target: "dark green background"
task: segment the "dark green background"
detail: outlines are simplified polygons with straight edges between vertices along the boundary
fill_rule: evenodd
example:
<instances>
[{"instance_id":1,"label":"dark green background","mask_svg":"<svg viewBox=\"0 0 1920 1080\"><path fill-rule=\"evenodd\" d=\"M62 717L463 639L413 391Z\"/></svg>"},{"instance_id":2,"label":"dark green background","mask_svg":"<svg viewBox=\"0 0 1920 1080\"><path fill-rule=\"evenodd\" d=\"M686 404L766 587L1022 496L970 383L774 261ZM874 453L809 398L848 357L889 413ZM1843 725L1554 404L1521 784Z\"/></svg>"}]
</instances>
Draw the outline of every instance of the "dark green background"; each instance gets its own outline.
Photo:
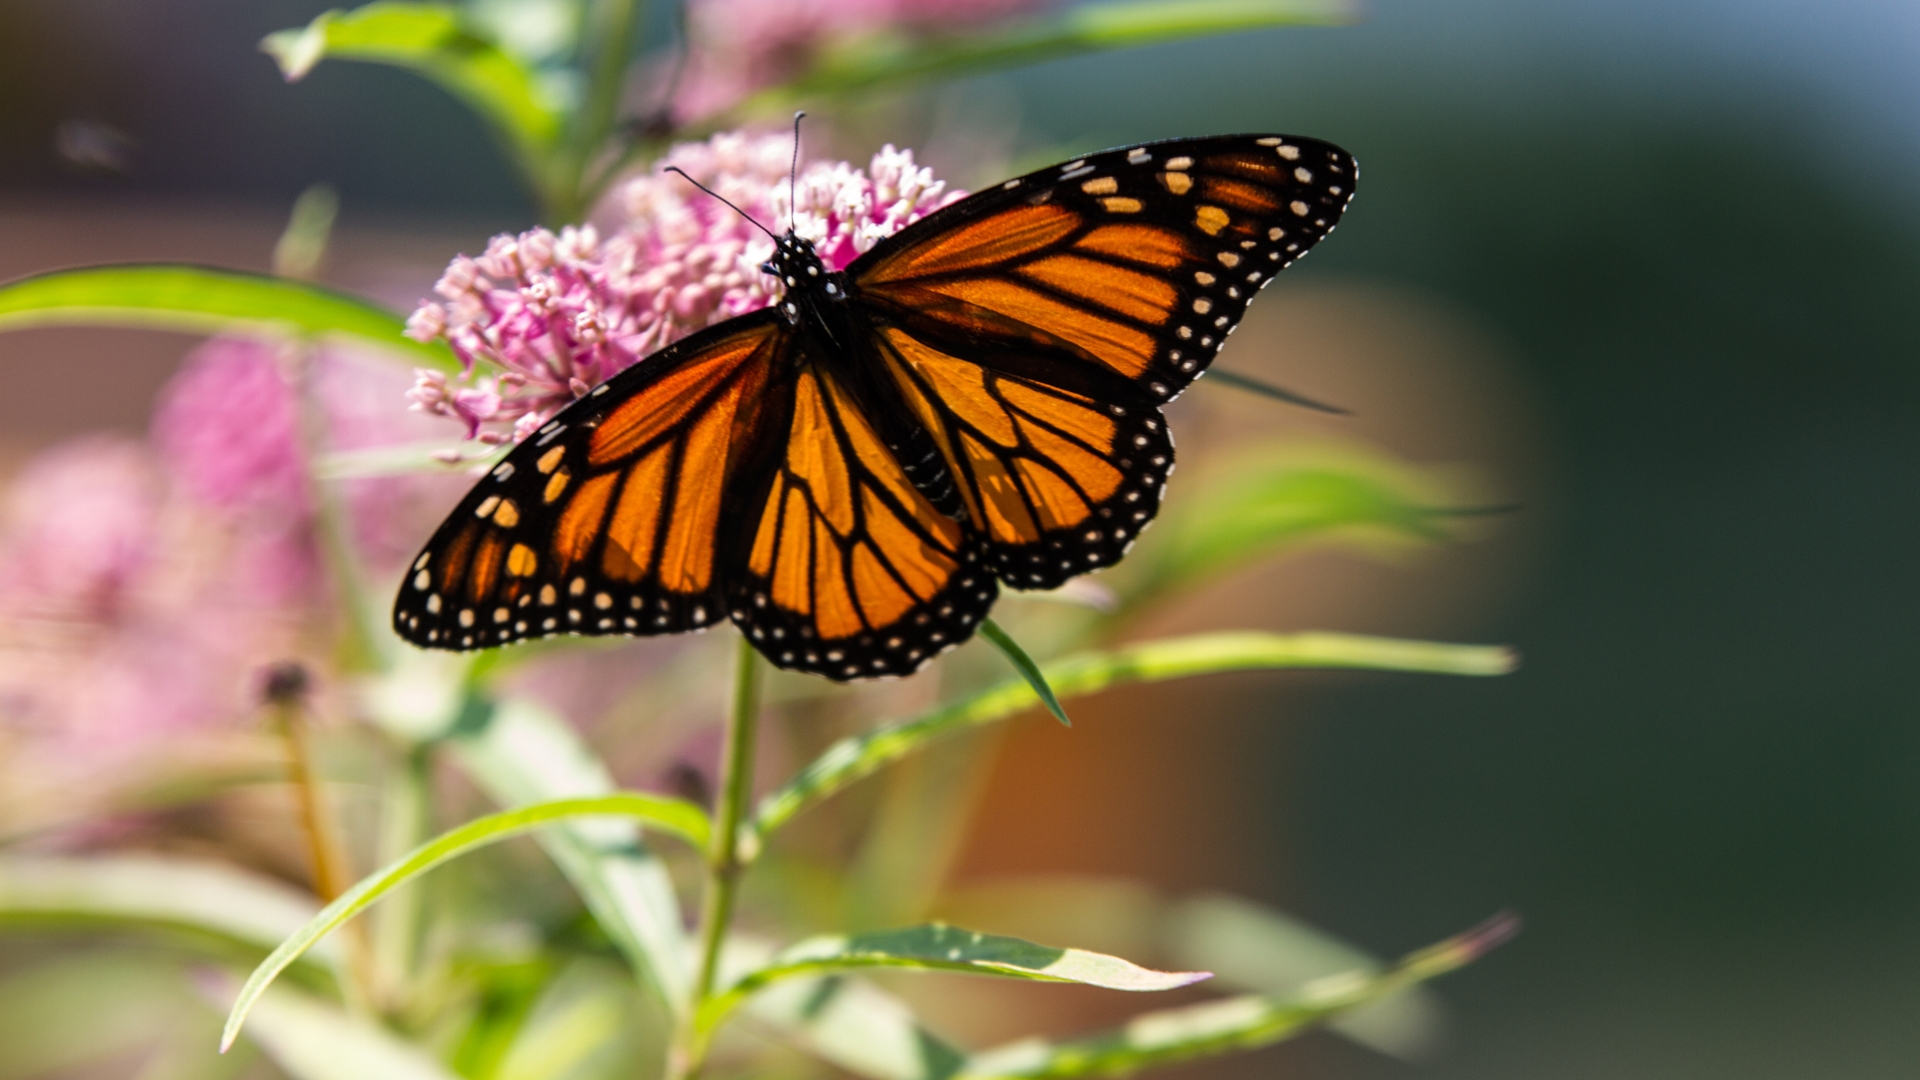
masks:
<instances>
[{"instance_id":1,"label":"dark green background","mask_svg":"<svg viewBox=\"0 0 1920 1080\"><path fill-rule=\"evenodd\" d=\"M1564 5L1594 17L1549 23L1518 5L1381 3L1368 27L1264 34L1050 65L1012 78L1033 142L1101 143L1250 128L1307 132L1347 145L1365 165L1361 196L1337 237L1299 272L1381 281L1437 295L1492 330L1532 372L1555 446L1558 520L1542 570L1481 638L1517 643L1528 665L1505 681L1362 681L1318 696L1285 752L1298 783L1273 796L1305 856L1291 898L1305 916L1385 954L1423 943L1507 907L1529 919L1521 940L1443 986L1455 1020L1451 1048L1412 1071L1327 1038L1274 1050L1233 1073L1502 1078L1910 1077L1920 1073L1920 795L1915 602L1920 596L1920 255L1911 190L1917 49L1901 68L1898 6L1763 4L1750 19L1714 4ZM252 48L260 33L307 19L321 3L14 1L0 10L0 186L18 190L217 193L282 201L317 177L340 185L351 215L365 209L519 225L529 216L479 129L448 100L397 72L331 66L289 91ZM75 178L46 151L52 124L69 115L111 121L139 140L128 177Z\"/></svg>"}]
</instances>

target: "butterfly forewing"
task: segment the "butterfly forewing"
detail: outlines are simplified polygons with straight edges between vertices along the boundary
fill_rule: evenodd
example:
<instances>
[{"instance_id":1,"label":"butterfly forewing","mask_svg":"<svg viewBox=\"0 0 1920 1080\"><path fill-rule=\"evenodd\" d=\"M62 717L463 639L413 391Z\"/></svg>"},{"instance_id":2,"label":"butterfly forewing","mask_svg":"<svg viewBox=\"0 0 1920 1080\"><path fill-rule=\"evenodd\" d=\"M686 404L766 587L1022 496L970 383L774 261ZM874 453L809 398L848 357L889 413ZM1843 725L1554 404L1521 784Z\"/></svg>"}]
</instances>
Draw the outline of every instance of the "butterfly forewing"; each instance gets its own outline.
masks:
<instances>
[{"instance_id":1,"label":"butterfly forewing","mask_svg":"<svg viewBox=\"0 0 1920 1080\"><path fill-rule=\"evenodd\" d=\"M661 634L701 628L724 618L722 549L729 513L728 487L765 455L764 412L779 400L769 385L781 376L787 329L769 312L748 316L687 339L626 371L565 411L517 447L474 488L415 561L394 608L394 626L403 638L421 645L464 650L556 634Z\"/></svg>"},{"instance_id":2,"label":"butterfly forewing","mask_svg":"<svg viewBox=\"0 0 1920 1080\"><path fill-rule=\"evenodd\" d=\"M1329 143L1289 136L1239 136L1158 143L1104 152L1014 179L910 225L849 268L861 295L883 309L949 323L955 332L985 344L1022 345L1033 335L1138 384L1156 401L1168 401L1204 371L1239 321L1252 295L1334 229L1353 191L1356 167L1352 157Z\"/></svg>"},{"instance_id":3,"label":"butterfly forewing","mask_svg":"<svg viewBox=\"0 0 1920 1080\"><path fill-rule=\"evenodd\" d=\"M1172 441L1157 408L1203 372L1240 320L1252 295L1331 230L1352 193L1354 162L1343 150L1315 141L1274 135L1158 143L1095 155L1015 179L911 226L850 267L859 299L875 311L880 351L909 406L935 440L996 573L1016 588L1045 588L1118 561L1154 514L1173 459Z\"/></svg>"},{"instance_id":4,"label":"butterfly forewing","mask_svg":"<svg viewBox=\"0 0 1920 1080\"><path fill-rule=\"evenodd\" d=\"M940 512L913 484L847 386L827 365L801 361L795 379L785 457L751 507L752 543L730 577L729 612L751 640L777 665L840 679L910 673L932 656L970 636L998 593L995 577L980 566L980 545L958 521Z\"/></svg>"}]
</instances>

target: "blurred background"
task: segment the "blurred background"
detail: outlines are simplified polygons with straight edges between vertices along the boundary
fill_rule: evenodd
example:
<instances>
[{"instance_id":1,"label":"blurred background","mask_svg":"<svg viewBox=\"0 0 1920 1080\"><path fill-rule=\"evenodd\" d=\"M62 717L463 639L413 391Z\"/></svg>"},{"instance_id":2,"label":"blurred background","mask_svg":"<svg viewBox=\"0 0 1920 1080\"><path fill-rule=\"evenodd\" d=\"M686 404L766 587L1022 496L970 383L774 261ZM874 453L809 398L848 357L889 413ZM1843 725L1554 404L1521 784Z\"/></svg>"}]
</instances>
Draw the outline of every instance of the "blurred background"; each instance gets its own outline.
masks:
<instances>
[{"instance_id":1,"label":"blurred background","mask_svg":"<svg viewBox=\"0 0 1920 1080\"><path fill-rule=\"evenodd\" d=\"M1246 34L1060 62L866 103L821 125L835 150L856 161L894 140L966 187L1100 145L1252 129L1305 133L1344 145L1363 165L1358 196L1338 233L1258 304L1223 362L1353 410L1353 418L1320 417L1202 384L1178 404L1174 428L1196 457L1262 432L1379 446L1520 509L1448 546L1376 557L1328 549L1257 567L1145 617L1155 632L1217 627L1309 628L1514 644L1526 665L1499 681L1380 676L1240 676L1087 701L1070 732L1030 720L1004 740L955 863L960 883L1011 873L1128 874L1183 894L1225 888L1278 905L1380 955L1394 955L1508 908L1527 919L1519 940L1438 986L1448 1033L1437 1052L1408 1064L1325 1035L1186 1071L1198 1077L1910 1077L1920 1070L1920 734L1914 703L1920 572L1920 213L1920 8L1887 0L1375 1L1359 26ZM10 0L0 7L0 279L89 262L165 258L264 269L295 194L317 180L339 190L343 210L326 280L405 309L424 295L448 257L534 219L478 123L434 87L386 68L332 63L290 88L255 43L327 7L293 0ZM190 339L155 332L49 330L0 335L0 462L95 428L138 433Z\"/></svg>"}]
</instances>

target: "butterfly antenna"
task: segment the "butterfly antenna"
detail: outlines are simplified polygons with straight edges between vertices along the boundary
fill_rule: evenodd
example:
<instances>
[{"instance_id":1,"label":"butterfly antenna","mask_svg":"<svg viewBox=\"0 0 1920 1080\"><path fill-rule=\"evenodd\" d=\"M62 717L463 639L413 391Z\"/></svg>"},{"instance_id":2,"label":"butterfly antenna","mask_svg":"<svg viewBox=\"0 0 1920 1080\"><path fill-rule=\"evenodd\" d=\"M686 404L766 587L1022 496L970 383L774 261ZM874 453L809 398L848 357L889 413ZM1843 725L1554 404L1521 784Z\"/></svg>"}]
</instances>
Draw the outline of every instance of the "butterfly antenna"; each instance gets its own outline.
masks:
<instances>
[{"instance_id":1,"label":"butterfly antenna","mask_svg":"<svg viewBox=\"0 0 1920 1080\"><path fill-rule=\"evenodd\" d=\"M797 165L800 146L800 128L802 119L807 115L804 111L796 111L793 121L793 145L790 175L789 232L793 231L797 217Z\"/></svg>"},{"instance_id":2,"label":"butterfly antenna","mask_svg":"<svg viewBox=\"0 0 1920 1080\"><path fill-rule=\"evenodd\" d=\"M739 207L696 180L677 166L668 166L662 171L679 174L694 186L711 197L732 209L745 219L777 242L779 237Z\"/></svg>"}]
</instances>

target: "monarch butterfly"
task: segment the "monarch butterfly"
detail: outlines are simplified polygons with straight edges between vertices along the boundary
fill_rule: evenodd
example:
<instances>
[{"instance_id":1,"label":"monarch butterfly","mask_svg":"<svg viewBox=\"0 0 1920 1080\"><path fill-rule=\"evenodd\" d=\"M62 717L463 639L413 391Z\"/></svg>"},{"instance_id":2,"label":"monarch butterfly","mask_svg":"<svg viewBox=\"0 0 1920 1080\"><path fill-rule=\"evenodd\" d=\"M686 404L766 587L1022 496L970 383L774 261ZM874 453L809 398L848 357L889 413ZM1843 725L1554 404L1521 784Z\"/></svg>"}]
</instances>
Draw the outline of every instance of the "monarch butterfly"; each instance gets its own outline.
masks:
<instances>
[{"instance_id":1,"label":"monarch butterfly","mask_svg":"<svg viewBox=\"0 0 1920 1080\"><path fill-rule=\"evenodd\" d=\"M974 633L1000 586L1042 590L1119 561L1156 514L1175 451L1160 408L1204 372L1258 291L1333 229L1354 191L1355 160L1335 145L1286 135L1243 135L1142 144L1078 158L978 192L906 227L835 273L789 228L762 269L786 286L777 305L716 324L655 353L589 392L523 441L468 494L413 563L393 609L396 632L421 647L465 650L557 634L666 635L731 620L774 665L842 680L906 674Z\"/></svg>"}]
</instances>

